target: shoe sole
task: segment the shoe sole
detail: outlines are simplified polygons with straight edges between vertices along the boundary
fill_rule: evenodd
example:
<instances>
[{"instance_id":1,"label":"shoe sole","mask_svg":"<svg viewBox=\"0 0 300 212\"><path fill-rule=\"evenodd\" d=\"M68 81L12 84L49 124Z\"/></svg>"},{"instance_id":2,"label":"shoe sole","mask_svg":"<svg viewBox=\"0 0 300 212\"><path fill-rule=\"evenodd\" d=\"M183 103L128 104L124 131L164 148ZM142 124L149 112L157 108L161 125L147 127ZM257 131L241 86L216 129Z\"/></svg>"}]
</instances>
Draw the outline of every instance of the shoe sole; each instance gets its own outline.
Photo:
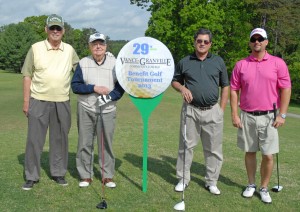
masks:
<instances>
[{"instance_id":1,"label":"shoe sole","mask_svg":"<svg viewBox=\"0 0 300 212\"><path fill-rule=\"evenodd\" d=\"M23 190L28 191L32 189L33 188L24 188L22 187Z\"/></svg>"},{"instance_id":2,"label":"shoe sole","mask_svg":"<svg viewBox=\"0 0 300 212\"><path fill-rule=\"evenodd\" d=\"M264 204L271 204L273 202L265 202L261 200Z\"/></svg>"}]
</instances>

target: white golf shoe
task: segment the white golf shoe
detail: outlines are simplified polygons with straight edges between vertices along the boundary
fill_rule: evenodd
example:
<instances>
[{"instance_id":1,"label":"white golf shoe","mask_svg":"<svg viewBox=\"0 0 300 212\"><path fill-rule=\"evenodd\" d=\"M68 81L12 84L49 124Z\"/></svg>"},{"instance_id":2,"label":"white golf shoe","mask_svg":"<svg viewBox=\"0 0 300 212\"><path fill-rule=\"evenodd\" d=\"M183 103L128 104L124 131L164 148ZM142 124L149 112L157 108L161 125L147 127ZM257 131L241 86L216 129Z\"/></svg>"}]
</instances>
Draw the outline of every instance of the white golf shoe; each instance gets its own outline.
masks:
<instances>
[{"instance_id":1,"label":"white golf shoe","mask_svg":"<svg viewBox=\"0 0 300 212\"><path fill-rule=\"evenodd\" d=\"M184 186L182 181L180 181L175 187L175 191L180 192L184 191L186 188L187 186L188 188L188 184L184 184Z\"/></svg>"},{"instance_id":2,"label":"white golf shoe","mask_svg":"<svg viewBox=\"0 0 300 212\"><path fill-rule=\"evenodd\" d=\"M243 193L242 192L243 197L249 198L252 197L256 189L256 185L252 184L249 184L246 188Z\"/></svg>"},{"instance_id":3,"label":"white golf shoe","mask_svg":"<svg viewBox=\"0 0 300 212\"><path fill-rule=\"evenodd\" d=\"M218 190L217 186L213 186L205 185L205 187L208 191L209 189L209 192L215 195L220 195L221 193L219 189Z\"/></svg>"},{"instance_id":4,"label":"white golf shoe","mask_svg":"<svg viewBox=\"0 0 300 212\"><path fill-rule=\"evenodd\" d=\"M79 184L80 189L81 188L88 187L92 181L92 179L90 178L86 178L88 179L82 179L80 183Z\"/></svg>"},{"instance_id":5,"label":"white golf shoe","mask_svg":"<svg viewBox=\"0 0 300 212\"><path fill-rule=\"evenodd\" d=\"M116 183L114 182L113 181L111 178L105 178L103 181L105 186L109 188L115 188L116 187Z\"/></svg>"},{"instance_id":6,"label":"white golf shoe","mask_svg":"<svg viewBox=\"0 0 300 212\"><path fill-rule=\"evenodd\" d=\"M272 204L272 200L267 189L268 188L260 188L260 194L262 202L270 204L271 202Z\"/></svg>"}]
</instances>

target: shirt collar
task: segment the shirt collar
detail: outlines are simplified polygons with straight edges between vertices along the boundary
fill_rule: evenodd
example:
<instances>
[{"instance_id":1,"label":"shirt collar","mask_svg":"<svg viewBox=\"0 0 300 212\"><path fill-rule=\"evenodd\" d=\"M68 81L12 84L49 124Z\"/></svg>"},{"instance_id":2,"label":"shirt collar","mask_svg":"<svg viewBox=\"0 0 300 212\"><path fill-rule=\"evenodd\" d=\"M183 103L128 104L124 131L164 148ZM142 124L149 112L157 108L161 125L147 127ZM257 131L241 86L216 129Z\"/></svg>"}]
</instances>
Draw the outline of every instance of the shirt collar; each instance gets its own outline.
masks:
<instances>
[{"instance_id":1,"label":"shirt collar","mask_svg":"<svg viewBox=\"0 0 300 212\"><path fill-rule=\"evenodd\" d=\"M262 60L263 61L265 61L269 59L270 55L270 53L269 55L267 51L265 51L265 54ZM249 60L252 61L258 61L257 58L255 58L252 54L249 56Z\"/></svg>"},{"instance_id":2,"label":"shirt collar","mask_svg":"<svg viewBox=\"0 0 300 212\"><path fill-rule=\"evenodd\" d=\"M190 59L195 60L199 60L197 57L195 51L194 53L190 55ZM208 58L210 58L212 55L211 51L210 53L209 51L205 59Z\"/></svg>"},{"instance_id":3,"label":"shirt collar","mask_svg":"<svg viewBox=\"0 0 300 212\"><path fill-rule=\"evenodd\" d=\"M53 48L47 39L45 40L45 44L46 46L48 51L51 50L56 50L56 49ZM60 50L63 51L64 50L64 46L62 40L59 47L57 50Z\"/></svg>"}]
</instances>

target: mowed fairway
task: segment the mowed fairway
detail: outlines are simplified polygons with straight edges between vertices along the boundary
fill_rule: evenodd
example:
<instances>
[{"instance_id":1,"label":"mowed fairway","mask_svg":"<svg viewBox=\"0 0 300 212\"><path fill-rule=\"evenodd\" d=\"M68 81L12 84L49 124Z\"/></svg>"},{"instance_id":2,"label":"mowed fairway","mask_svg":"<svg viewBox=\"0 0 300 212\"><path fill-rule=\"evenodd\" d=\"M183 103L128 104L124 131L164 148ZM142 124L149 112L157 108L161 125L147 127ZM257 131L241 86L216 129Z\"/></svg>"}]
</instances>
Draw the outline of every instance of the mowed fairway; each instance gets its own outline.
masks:
<instances>
[{"instance_id":1,"label":"mowed fairway","mask_svg":"<svg viewBox=\"0 0 300 212\"><path fill-rule=\"evenodd\" d=\"M108 206L107 211L173 211L173 206L181 200L181 193L174 192L174 186L177 182L175 171L178 143L179 115L182 101L179 94L170 88L165 92L160 104L154 111L149 120L148 139L149 143L148 162L148 190L144 194L142 187L143 127L142 118L126 93L118 103L117 124L114 141L114 150L116 158L116 174L114 178L118 187L114 189L105 189L106 199ZM72 113L72 126L69 136L69 164L66 178L69 184L67 187L62 187L50 180L48 152L49 152L48 137L42 153L41 166L41 181L31 191L24 191L20 188L24 182L23 168L27 129L27 119L22 112L22 75L0 71L0 165L0 197L1 201L0 211L97 211L96 206L101 200L100 170L97 163L98 153L96 152L94 168L95 172L94 181L90 187L82 189L78 187L79 180L75 163L77 144L76 111L76 96L71 93ZM252 199L244 199L241 194L247 182L246 174L244 166L244 154L236 146L236 130L231 123L229 105L225 113L224 140L224 162L218 186L221 191L221 196L214 196L204 189L204 180L205 170L201 142L195 150L194 160L191 170L192 179L189 186L185 192L186 211L299 211L300 205L300 174L299 170L300 134L300 119L288 117L285 126L280 129L280 152L279 157L280 179L283 190L278 193L271 192L273 203L269 205L263 204L260 200L258 192ZM275 186L277 182L276 169L276 163L269 187ZM293 112L300 114L300 107L293 107ZM257 184L259 184L260 176L257 172ZM260 164L260 156L257 160Z\"/></svg>"}]
</instances>

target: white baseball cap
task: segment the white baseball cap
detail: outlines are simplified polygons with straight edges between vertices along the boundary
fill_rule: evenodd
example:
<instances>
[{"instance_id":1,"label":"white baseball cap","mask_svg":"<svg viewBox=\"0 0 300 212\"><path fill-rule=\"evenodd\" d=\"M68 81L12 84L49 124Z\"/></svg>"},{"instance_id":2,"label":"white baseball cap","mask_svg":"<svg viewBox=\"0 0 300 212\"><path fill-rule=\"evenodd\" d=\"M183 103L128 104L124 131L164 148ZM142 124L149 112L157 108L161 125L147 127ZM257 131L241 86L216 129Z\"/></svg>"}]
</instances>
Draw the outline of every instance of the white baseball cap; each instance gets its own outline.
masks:
<instances>
[{"instance_id":1,"label":"white baseball cap","mask_svg":"<svg viewBox=\"0 0 300 212\"><path fill-rule=\"evenodd\" d=\"M255 28L250 34L250 39L253 35L257 34L261 35L263 38L267 39L267 34L265 30L261 28Z\"/></svg>"},{"instance_id":2,"label":"white baseball cap","mask_svg":"<svg viewBox=\"0 0 300 212\"><path fill-rule=\"evenodd\" d=\"M106 42L106 36L103 34L99 33L95 33L91 35L90 35L89 39L89 43L90 43L96 40L100 40L104 42L105 44Z\"/></svg>"}]
</instances>

